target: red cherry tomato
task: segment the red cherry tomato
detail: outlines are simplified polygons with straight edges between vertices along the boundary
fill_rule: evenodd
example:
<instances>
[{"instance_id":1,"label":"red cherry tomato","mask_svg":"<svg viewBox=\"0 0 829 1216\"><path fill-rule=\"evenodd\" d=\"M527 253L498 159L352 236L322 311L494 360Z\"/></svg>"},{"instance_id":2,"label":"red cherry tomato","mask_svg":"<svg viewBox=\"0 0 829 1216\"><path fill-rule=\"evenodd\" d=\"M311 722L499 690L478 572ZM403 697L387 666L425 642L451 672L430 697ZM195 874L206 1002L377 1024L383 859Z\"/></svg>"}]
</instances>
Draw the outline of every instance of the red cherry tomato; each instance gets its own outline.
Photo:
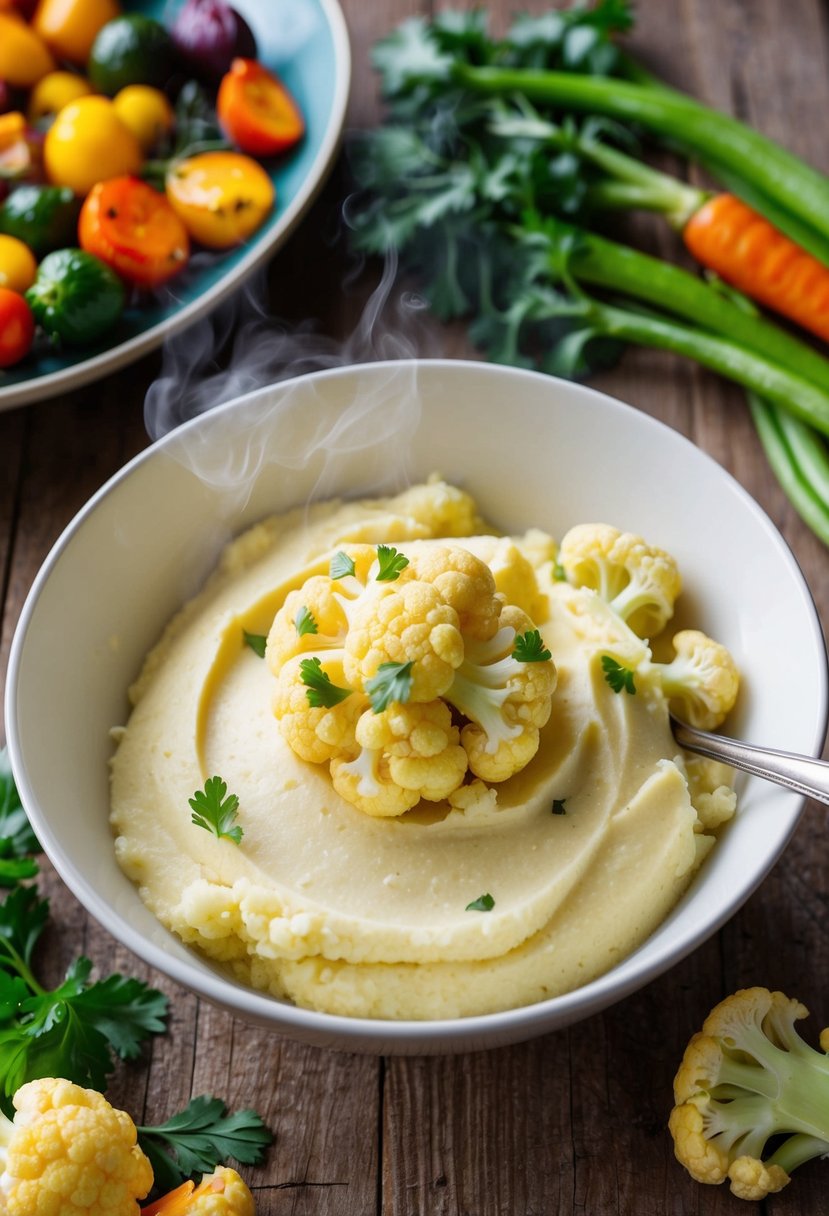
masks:
<instances>
[{"instance_id":1,"label":"red cherry tomato","mask_svg":"<svg viewBox=\"0 0 829 1216\"><path fill-rule=\"evenodd\" d=\"M220 125L227 136L238 148L249 155L265 157L274 155L289 149L301 139L305 129L303 117L297 104L284 85L267 69L255 60L238 58L233 61L230 71L223 77L218 90L216 109Z\"/></svg>"},{"instance_id":2,"label":"red cherry tomato","mask_svg":"<svg viewBox=\"0 0 829 1216\"><path fill-rule=\"evenodd\" d=\"M7 368L19 362L30 350L34 338L35 326L32 312L23 296L8 288L0 287L0 368Z\"/></svg>"},{"instance_id":3,"label":"red cherry tomato","mask_svg":"<svg viewBox=\"0 0 829 1216\"><path fill-rule=\"evenodd\" d=\"M165 196L138 178L123 176L100 182L94 186L84 201L79 218L78 231L81 248L101 259L128 282L143 288L155 288L186 267L189 256L189 237L184 225Z\"/></svg>"}]
</instances>

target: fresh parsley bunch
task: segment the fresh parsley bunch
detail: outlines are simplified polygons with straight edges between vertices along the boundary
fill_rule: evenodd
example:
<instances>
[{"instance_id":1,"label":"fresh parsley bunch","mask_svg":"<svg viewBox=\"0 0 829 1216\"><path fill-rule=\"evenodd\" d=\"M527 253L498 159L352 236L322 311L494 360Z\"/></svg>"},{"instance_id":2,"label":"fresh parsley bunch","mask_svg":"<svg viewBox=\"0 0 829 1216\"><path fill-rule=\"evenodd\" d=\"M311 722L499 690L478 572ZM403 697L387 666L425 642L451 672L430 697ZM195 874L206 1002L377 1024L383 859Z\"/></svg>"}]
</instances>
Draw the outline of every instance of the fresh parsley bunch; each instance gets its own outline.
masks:
<instances>
[{"instance_id":1,"label":"fresh parsley bunch","mask_svg":"<svg viewBox=\"0 0 829 1216\"><path fill-rule=\"evenodd\" d=\"M0 887L14 886L20 880L33 877L38 873L38 865L32 855L40 852L40 846L25 814L13 779L6 749L0 749Z\"/></svg>"},{"instance_id":2,"label":"fresh parsley bunch","mask_svg":"<svg viewBox=\"0 0 829 1216\"><path fill-rule=\"evenodd\" d=\"M167 997L142 981L115 973L99 981L91 981L92 962L82 955L71 964L62 983L50 991L41 984L34 971L34 952L47 924L50 904L31 887L17 886L0 905L0 1104L9 1110L12 1096L23 1083L44 1076L61 1076L82 1086L103 1091L117 1056L125 1060L137 1058L143 1039L166 1030Z\"/></svg>"},{"instance_id":3,"label":"fresh parsley bunch","mask_svg":"<svg viewBox=\"0 0 829 1216\"><path fill-rule=\"evenodd\" d=\"M137 1127L139 1143L152 1164L154 1175L154 1193L171 1190L187 1178L210 1171L230 1157L243 1164L259 1164L273 1139L273 1135L256 1112L248 1109L229 1114L224 1101L208 1095L201 1095L192 1099L186 1108L161 1125Z\"/></svg>"}]
</instances>

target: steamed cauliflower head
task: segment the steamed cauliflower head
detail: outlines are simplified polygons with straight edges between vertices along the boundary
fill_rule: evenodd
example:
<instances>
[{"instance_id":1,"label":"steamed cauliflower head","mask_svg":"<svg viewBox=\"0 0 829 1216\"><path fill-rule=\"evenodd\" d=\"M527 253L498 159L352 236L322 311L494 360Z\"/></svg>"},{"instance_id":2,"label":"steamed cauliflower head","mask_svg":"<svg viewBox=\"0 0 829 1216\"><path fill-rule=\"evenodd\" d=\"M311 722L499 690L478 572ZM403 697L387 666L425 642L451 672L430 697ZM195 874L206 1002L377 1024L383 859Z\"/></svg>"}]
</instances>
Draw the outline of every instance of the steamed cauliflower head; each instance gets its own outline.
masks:
<instances>
[{"instance_id":1,"label":"steamed cauliflower head","mask_svg":"<svg viewBox=\"0 0 829 1216\"><path fill-rule=\"evenodd\" d=\"M139 1216L138 1202L149 1193L154 1179L150 1162L138 1145L135 1125L127 1113L113 1108L102 1095L62 1079L48 1078L25 1083L14 1096L15 1115L11 1124L7 1119L0 1135L5 1147L0 1152L4 1167L0 1180L1 1211L13 1216Z\"/></svg>"},{"instance_id":2,"label":"steamed cauliflower head","mask_svg":"<svg viewBox=\"0 0 829 1216\"><path fill-rule=\"evenodd\" d=\"M314 763L330 762L331 782L342 797L372 816L400 816L421 800L440 801L453 795L467 778L467 771L488 781L501 782L522 769L539 749L539 731L549 718L556 679L555 665L533 621L521 607L507 603L487 562L463 547L442 543L413 545L411 556L385 545L368 555L366 546L347 545L331 558L329 575L314 575L287 596L270 629L266 657L278 683L273 706L284 738L301 758ZM498 545L502 586L510 586L527 603L542 602L532 566L515 545Z\"/></svg>"}]
</instances>

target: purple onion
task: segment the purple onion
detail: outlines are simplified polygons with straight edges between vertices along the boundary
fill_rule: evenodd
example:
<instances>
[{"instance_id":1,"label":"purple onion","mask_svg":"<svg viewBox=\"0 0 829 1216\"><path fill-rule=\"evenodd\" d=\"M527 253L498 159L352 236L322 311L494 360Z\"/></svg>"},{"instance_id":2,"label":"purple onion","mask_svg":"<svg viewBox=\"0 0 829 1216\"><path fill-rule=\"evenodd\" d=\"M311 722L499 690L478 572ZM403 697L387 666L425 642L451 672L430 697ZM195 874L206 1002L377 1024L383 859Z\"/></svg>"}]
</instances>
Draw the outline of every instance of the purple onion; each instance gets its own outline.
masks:
<instances>
[{"instance_id":1,"label":"purple onion","mask_svg":"<svg viewBox=\"0 0 829 1216\"><path fill-rule=\"evenodd\" d=\"M186 0L171 29L171 36L180 55L189 68L202 79L215 84L228 71L234 58L257 58L255 38L247 22L234 8L220 0Z\"/></svg>"}]
</instances>

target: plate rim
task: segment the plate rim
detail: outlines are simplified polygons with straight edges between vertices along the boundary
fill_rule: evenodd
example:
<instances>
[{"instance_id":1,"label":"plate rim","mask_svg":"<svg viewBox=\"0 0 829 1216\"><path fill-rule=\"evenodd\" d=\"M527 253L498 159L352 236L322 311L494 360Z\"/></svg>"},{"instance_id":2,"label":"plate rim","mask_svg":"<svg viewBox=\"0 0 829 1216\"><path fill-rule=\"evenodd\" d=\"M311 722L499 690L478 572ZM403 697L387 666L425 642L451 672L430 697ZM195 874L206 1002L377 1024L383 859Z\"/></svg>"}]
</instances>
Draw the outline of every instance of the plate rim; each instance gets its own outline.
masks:
<instances>
[{"instance_id":1,"label":"plate rim","mask_svg":"<svg viewBox=\"0 0 829 1216\"><path fill-rule=\"evenodd\" d=\"M255 243L227 275L223 275L207 290L175 313L136 335L75 365L4 387L0 384L0 412L20 406L47 400L64 391L69 392L117 371L156 349L166 340L204 317L242 286L254 271L269 260L292 234L322 188L332 168L341 143L350 91L352 56L347 24L338 0L317 0L332 37L336 77L331 114L318 151L300 188L278 220L270 237Z\"/></svg>"}]
</instances>

